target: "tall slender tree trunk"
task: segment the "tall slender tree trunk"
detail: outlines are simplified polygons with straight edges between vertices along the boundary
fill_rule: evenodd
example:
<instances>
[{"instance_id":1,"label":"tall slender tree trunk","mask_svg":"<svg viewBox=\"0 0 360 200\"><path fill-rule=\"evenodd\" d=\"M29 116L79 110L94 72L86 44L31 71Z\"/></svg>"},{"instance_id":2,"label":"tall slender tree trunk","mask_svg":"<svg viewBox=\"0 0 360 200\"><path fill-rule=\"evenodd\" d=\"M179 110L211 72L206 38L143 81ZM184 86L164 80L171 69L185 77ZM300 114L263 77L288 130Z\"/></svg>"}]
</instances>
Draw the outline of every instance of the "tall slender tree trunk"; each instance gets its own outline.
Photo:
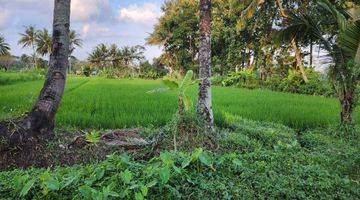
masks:
<instances>
[{"instance_id":1,"label":"tall slender tree trunk","mask_svg":"<svg viewBox=\"0 0 360 200\"><path fill-rule=\"evenodd\" d=\"M303 66L302 65L301 51L300 50L296 41L296 38L293 38L293 40L291 42L292 47L295 53L296 63L296 67L299 69L304 81L307 83L308 81L308 79ZM282 5L282 0L276 0L276 3L279 8L280 14L283 18L287 18L290 17L286 14L285 10Z\"/></svg>"},{"instance_id":2,"label":"tall slender tree trunk","mask_svg":"<svg viewBox=\"0 0 360 200\"><path fill-rule=\"evenodd\" d=\"M199 86L198 103L197 108L199 116L205 121L207 127L212 130L214 126L214 123L212 107L211 80L210 82L211 74L211 0L200 0L200 7L199 5L200 13L200 38L199 59L200 63L199 70L199 74L200 82Z\"/></svg>"},{"instance_id":3,"label":"tall slender tree trunk","mask_svg":"<svg viewBox=\"0 0 360 200\"><path fill-rule=\"evenodd\" d=\"M70 4L71 0L55 0L54 7L52 47L48 72L46 76L45 82L37 101L28 115L26 119L25 127L34 133L39 134L47 134L52 132L54 127L54 118L60 104L64 89L66 78L66 73L69 62L68 60L69 54L69 37L70 15Z\"/></svg>"},{"instance_id":4,"label":"tall slender tree trunk","mask_svg":"<svg viewBox=\"0 0 360 200\"><path fill-rule=\"evenodd\" d=\"M282 0L276 0L276 4L277 4L279 8L280 14L282 17L287 18L288 17L287 14L286 14L284 9L282 5Z\"/></svg>"},{"instance_id":5,"label":"tall slender tree trunk","mask_svg":"<svg viewBox=\"0 0 360 200\"><path fill-rule=\"evenodd\" d=\"M313 65L313 42L311 39L310 44L310 67L314 66Z\"/></svg>"},{"instance_id":6,"label":"tall slender tree trunk","mask_svg":"<svg viewBox=\"0 0 360 200\"><path fill-rule=\"evenodd\" d=\"M341 121L341 124L346 125L350 125L352 122L352 115L354 107L354 95L355 91L352 89L348 89L348 91L343 91L343 95L342 93L340 100L341 108L341 113L340 117Z\"/></svg>"},{"instance_id":7,"label":"tall slender tree trunk","mask_svg":"<svg viewBox=\"0 0 360 200\"><path fill-rule=\"evenodd\" d=\"M304 81L305 81L306 84L308 81L308 79L304 68L302 64L302 61L300 49L299 50L295 37L293 40L292 38L291 44L293 49L295 53L296 63L296 67L299 69Z\"/></svg>"}]
</instances>

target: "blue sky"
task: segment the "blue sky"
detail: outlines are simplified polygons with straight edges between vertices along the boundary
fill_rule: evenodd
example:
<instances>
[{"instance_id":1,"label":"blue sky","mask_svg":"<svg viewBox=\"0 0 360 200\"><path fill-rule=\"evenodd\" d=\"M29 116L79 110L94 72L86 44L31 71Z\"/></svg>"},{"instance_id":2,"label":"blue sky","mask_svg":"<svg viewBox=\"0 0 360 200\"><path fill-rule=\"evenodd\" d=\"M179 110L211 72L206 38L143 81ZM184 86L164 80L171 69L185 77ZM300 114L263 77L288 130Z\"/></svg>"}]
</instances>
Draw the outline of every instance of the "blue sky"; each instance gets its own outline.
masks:
<instances>
[{"instance_id":1,"label":"blue sky","mask_svg":"<svg viewBox=\"0 0 360 200\"><path fill-rule=\"evenodd\" d=\"M160 8L164 0L72 0L71 29L75 30L80 34L84 44L82 48L75 50L74 55L80 59L85 59L94 46L100 43L104 43L109 44L114 43L119 46L130 45L145 45L145 39L152 30L154 25L161 14ZM0 32L11 46L12 54L19 55L25 53L29 54L32 49L23 48L16 44L20 37L19 33L24 31L24 26L33 25L38 29L46 28L51 30L52 22L53 0L0 0ZM154 46L146 46L146 58L151 59L160 55L161 51L160 47Z\"/></svg>"}]
</instances>

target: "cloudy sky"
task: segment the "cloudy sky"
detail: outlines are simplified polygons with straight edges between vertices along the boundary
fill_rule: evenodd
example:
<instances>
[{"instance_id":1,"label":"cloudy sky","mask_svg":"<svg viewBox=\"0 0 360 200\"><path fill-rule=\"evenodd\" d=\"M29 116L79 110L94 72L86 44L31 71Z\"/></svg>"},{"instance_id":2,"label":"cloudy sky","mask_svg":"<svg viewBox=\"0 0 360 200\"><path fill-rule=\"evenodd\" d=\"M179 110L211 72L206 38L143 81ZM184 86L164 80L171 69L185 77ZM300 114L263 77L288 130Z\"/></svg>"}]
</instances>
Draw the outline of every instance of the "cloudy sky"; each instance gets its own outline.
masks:
<instances>
[{"instance_id":1,"label":"cloudy sky","mask_svg":"<svg viewBox=\"0 0 360 200\"><path fill-rule=\"evenodd\" d=\"M145 39L152 30L153 26L161 15L160 8L163 0L72 0L71 11L71 29L75 30L80 34L84 44L82 48L75 50L74 55L80 59L85 59L94 46L100 43L105 43L107 44L114 43L119 46L130 45L145 45ZM46 28L50 30L52 25L53 0L0 0L0 32L11 46L13 55L20 55L24 53L30 53L31 49L24 49L16 43L20 38L19 33L24 31L24 26L33 25L38 29ZM146 58L151 59L161 54L161 49L155 46L146 46Z\"/></svg>"}]
</instances>

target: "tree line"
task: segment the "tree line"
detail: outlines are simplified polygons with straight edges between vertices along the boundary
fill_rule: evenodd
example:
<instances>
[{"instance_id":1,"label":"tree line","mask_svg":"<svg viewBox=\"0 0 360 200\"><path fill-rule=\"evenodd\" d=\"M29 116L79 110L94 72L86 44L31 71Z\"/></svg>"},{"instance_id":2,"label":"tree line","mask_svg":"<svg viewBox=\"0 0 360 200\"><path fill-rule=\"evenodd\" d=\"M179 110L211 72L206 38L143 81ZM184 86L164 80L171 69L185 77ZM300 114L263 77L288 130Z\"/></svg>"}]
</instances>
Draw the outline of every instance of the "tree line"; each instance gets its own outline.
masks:
<instances>
[{"instance_id":1,"label":"tree line","mask_svg":"<svg viewBox=\"0 0 360 200\"><path fill-rule=\"evenodd\" d=\"M53 44L52 37L49 30L45 28L37 30L34 26L25 26L25 29L23 33L19 33L20 37L18 44L22 46L22 48L29 48L32 50L32 54L29 56L25 54L20 56L20 60L24 63L31 63L30 67L34 68L37 66L44 66L42 57L49 57L51 53ZM79 34L75 30L71 30L69 34L70 45L69 50L70 53L69 58L74 58L72 55L73 51L78 47L82 47L83 42ZM0 56L11 56L10 51L11 49L9 44L5 42L5 38L2 36L0 36Z\"/></svg>"},{"instance_id":2,"label":"tree line","mask_svg":"<svg viewBox=\"0 0 360 200\"><path fill-rule=\"evenodd\" d=\"M263 81L273 77L285 78L292 75L293 71L302 77L304 84L309 83L309 70L314 70L313 57L315 44L322 51L326 52L332 63L327 72L327 76L333 88L334 94L338 97L341 107L341 124L351 124L356 100L356 87L359 75L359 65L358 58L360 53L358 48L359 44L359 7L357 1L342 1L320 0L313 1L293 0L247 0L243 1L223 0L212 0L211 33L212 69L215 74L226 75L235 72L244 71L255 74ZM154 30L147 39L147 44L163 46L164 52L160 57L162 62L183 73L190 69L199 72L199 61L201 61L200 47L201 35L199 31L200 27L201 12L198 11L199 1L193 0L171 0L165 2L162 7L164 14L155 26ZM304 60L305 56L309 56L309 61Z\"/></svg>"}]
</instances>

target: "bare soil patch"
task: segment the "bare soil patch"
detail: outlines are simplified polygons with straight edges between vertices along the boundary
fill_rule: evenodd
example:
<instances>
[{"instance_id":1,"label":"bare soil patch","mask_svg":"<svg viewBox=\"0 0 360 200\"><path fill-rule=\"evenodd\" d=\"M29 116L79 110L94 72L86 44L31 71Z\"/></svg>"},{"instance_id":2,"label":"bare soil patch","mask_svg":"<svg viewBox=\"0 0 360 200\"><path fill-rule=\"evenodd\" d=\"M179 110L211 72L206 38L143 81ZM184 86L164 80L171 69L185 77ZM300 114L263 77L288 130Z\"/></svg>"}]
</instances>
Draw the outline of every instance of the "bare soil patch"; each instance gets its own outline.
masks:
<instances>
[{"instance_id":1,"label":"bare soil patch","mask_svg":"<svg viewBox=\"0 0 360 200\"><path fill-rule=\"evenodd\" d=\"M58 166L66 166L78 164L94 163L99 162L105 159L107 155L117 152L120 153L125 151L128 152L140 151L151 144L151 143L139 136L140 129L125 129L121 130L114 130L101 133L101 137L99 143L89 143L86 139L84 131L77 131L73 132L65 131L58 131L49 138L44 138L30 137L21 144L13 145L8 145L4 138L0 138L0 171L8 170L16 168L20 168L23 169L31 167L52 168ZM11 134L11 129L8 122L0 122L0 135Z\"/></svg>"}]
</instances>

